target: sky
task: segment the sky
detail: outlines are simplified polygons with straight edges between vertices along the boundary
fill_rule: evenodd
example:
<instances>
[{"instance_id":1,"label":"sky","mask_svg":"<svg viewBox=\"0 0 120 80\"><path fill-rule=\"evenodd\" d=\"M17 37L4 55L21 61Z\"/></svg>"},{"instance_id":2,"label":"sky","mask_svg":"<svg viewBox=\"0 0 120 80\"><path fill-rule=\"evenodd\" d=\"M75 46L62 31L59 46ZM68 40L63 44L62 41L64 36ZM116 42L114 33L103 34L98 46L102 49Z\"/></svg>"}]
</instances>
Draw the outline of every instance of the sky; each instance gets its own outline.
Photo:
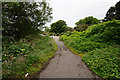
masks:
<instances>
[{"instance_id":1,"label":"sky","mask_svg":"<svg viewBox=\"0 0 120 80\"><path fill-rule=\"evenodd\" d=\"M111 6L115 6L115 4L120 0L49 0L50 7L52 7L53 11L52 10L53 15L52 13L53 18L51 22L46 24L46 26L50 27L50 23L51 24L59 20L63 20L66 21L67 25L70 27L75 27L75 23L81 19L84 19L85 17L92 16L99 19L103 19L104 18L106 13Z\"/></svg>"}]
</instances>

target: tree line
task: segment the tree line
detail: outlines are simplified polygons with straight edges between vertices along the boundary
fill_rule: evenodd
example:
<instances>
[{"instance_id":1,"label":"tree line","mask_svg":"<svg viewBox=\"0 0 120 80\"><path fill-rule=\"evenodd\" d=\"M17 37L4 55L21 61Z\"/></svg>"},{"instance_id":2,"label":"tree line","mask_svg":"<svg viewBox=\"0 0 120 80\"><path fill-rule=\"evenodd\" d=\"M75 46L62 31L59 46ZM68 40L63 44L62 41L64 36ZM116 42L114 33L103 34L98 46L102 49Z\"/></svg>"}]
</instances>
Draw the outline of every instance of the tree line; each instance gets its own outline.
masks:
<instances>
[{"instance_id":1,"label":"tree line","mask_svg":"<svg viewBox=\"0 0 120 80\"><path fill-rule=\"evenodd\" d=\"M41 32L41 29L46 23L51 21L52 19L52 15L51 17L52 12L52 8L48 5L50 4L44 0L41 0L43 1L36 3L38 2L31 3L33 2L3 2L2 5L2 31L3 39L9 39L18 40L23 38L27 36L27 35L34 34ZM100 20L91 16L86 17L83 19L81 19L75 23L76 26L74 28L70 27L68 27L66 21L62 20L58 20L58 21L53 23L50 25L50 29L48 28L45 29L46 32L48 32L56 34L62 34L68 31L73 31L75 30L80 32L86 30L90 25L97 24L101 22L109 21L115 19L120 20L120 0L119 3L118 1L114 7L110 7L110 9L108 10L104 19Z\"/></svg>"},{"instance_id":2,"label":"tree line","mask_svg":"<svg viewBox=\"0 0 120 80\"><path fill-rule=\"evenodd\" d=\"M50 25L50 29L47 28L49 32L56 33L54 34L59 34L64 33L68 31L74 31L75 30L79 32L85 31L88 27L89 26L91 25L100 23L113 20L113 19L120 20L120 0L119 3L118 1L114 7L110 7L110 8L107 12L105 17L103 18L105 19L100 20L96 18L95 18L92 16L85 17L84 19L80 19L79 21L75 23L76 26L74 28L68 27L65 21L63 20L59 20L56 22L55 22Z\"/></svg>"}]
</instances>

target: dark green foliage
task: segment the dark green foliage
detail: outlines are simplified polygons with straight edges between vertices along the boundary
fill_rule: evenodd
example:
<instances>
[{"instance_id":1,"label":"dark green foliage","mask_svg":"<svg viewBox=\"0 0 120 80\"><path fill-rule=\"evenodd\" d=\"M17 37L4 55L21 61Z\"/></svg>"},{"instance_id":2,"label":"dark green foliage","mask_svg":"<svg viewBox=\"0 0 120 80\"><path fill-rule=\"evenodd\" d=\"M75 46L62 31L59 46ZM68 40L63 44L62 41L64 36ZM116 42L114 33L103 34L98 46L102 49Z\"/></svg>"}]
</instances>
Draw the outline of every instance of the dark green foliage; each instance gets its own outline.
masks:
<instances>
[{"instance_id":1,"label":"dark green foliage","mask_svg":"<svg viewBox=\"0 0 120 80\"><path fill-rule=\"evenodd\" d=\"M75 32L67 33L61 36L61 40L63 40L65 44L72 48L76 51L81 54L81 53L85 53L85 56L84 54L83 59L85 62L90 68L94 73L104 78L111 79L120 79L120 71L119 67L120 59L119 61L120 51L120 21L118 20L112 20L114 21L110 21L94 25L88 27L85 31L81 32L73 31Z\"/></svg>"},{"instance_id":2,"label":"dark green foliage","mask_svg":"<svg viewBox=\"0 0 120 80\"><path fill-rule=\"evenodd\" d=\"M43 26L44 25L51 20L52 16L51 17L52 12L52 8L50 8L48 2L47 4L46 0L42 0L41 2L2 2L2 41L2 78L25 78L25 74L28 73L31 75L36 73L43 67L43 63L49 61L50 58L55 55L54 50L55 52L54 44L53 40L47 36L43 37L39 35L44 32L40 30Z\"/></svg>"},{"instance_id":3,"label":"dark green foliage","mask_svg":"<svg viewBox=\"0 0 120 80\"><path fill-rule=\"evenodd\" d=\"M50 31L49 36L53 36L55 34L51 32Z\"/></svg>"},{"instance_id":4,"label":"dark green foliage","mask_svg":"<svg viewBox=\"0 0 120 80\"><path fill-rule=\"evenodd\" d=\"M120 1L116 3L115 7L109 7L111 8L107 11L106 16L104 19L106 19L103 21L110 21L114 19L120 20Z\"/></svg>"},{"instance_id":5,"label":"dark green foliage","mask_svg":"<svg viewBox=\"0 0 120 80\"><path fill-rule=\"evenodd\" d=\"M61 34L57 33L56 36L59 36Z\"/></svg>"},{"instance_id":6,"label":"dark green foliage","mask_svg":"<svg viewBox=\"0 0 120 80\"><path fill-rule=\"evenodd\" d=\"M17 44L19 45L15 44L11 45L7 47L6 47L3 45L4 46L3 51L2 61L4 62L5 60L9 61L11 58L9 57L14 57L21 56L28 55L29 52L30 54L30 48L32 51L32 48L29 44L23 43L18 44L20 43Z\"/></svg>"},{"instance_id":7,"label":"dark green foliage","mask_svg":"<svg viewBox=\"0 0 120 80\"><path fill-rule=\"evenodd\" d=\"M75 23L76 25L76 27L74 27L74 30L81 32L86 30L88 27L89 26L94 24L98 24L100 21L96 18L92 17L94 16L90 16L88 17L87 17L83 19L82 19Z\"/></svg>"},{"instance_id":8,"label":"dark green foliage","mask_svg":"<svg viewBox=\"0 0 120 80\"><path fill-rule=\"evenodd\" d=\"M45 32L49 32L50 30L47 26L45 29Z\"/></svg>"},{"instance_id":9,"label":"dark green foliage","mask_svg":"<svg viewBox=\"0 0 120 80\"><path fill-rule=\"evenodd\" d=\"M66 32L68 31L72 31L71 32L75 30L71 27L67 27Z\"/></svg>"},{"instance_id":10,"label":"dark green foliage","mask_svg":"<svg viewBox=\"0 0 120 80\"><path fill-rule=\"evenodd\" d=\"M115 6L116 10L116 12L115 19L120 20L120 1L118 2L117 2Z\"/></svg>"},{"instance_id":11,"label":"dark green foliage","mask_svg":"<svg viewBox=\"0 0 120 80\"><path fill-rule=\"evenodd\" d=\"M119 44L120 43L119 39L120 41L120 35L119 37L120 31L120 21L118 21L112 20L114 21L104 23L97 25L95 26L97 27L93 27L90 33L89 31L87 34L87 36L94 35L94 36L93 37L94 42L96 37L98 38L99 39L95 41L98 41L107 42L105 43L110 42L114 41L114 42ZM95 35L93 34L97 34Z\"/></svg>"},{"instance_id":12,"label":"dark green foliage","mask_svg":"<svg viewBox=\"0 0 120 80\"><path fill-rule=\"evenodd\" d=\"M107 11L105 19L105 20L109 21L107 20L111 20L115 19L115 13L114 15L115 11L115 7L109 7L111 8Z\"/></svg>"},{"instance_id":13,"label":"dark green foliage","mask_svg":"<svg viewBox=\"0 0 120 80\"><path fill-rule=\"evenodd\" d=\"M54 33L58 35L59 33L59 35L63 34L68 31L73 31L74 29L70 27L69 28L64 20L60 20L56 22L51 24L51 27L50 32Z\"/></svg>"},{"instance_id":14,"label":"dark green foliage","mask_svg":"<svg viewBox=\"0 0 120 80\"><path fill-rule=\"evenodd\" d=\"M100 43L90 42L87 41L87 42L78 43L80 44L73 47L74 49L76 46L76 49L82 52L82 53L87 52L96 48L100 48ZM78 48L79 49L77 49L77 48Z\"/></svg>"},{"instance_id":15,"label":"dark green foliage","mask_svg":"<svg viewBox=\"0 0 120 80\"><path fill-rule=\"evenodd\" d=\"M49 6L47 2L43 1L39 2L35 2L33 3L27 2L3 2L2 5L2 18L3 36L8 36L6 37L11 38L17 40L18 40L25 37L27 35L28 35L41 31L37 28L41 27L51 20L52 17L51 16L52 13L51 12L52 9Z\"/></svg>"},{"instance_id":16,"label":"dark green foliage","mask_svg":"<svg viewBox=\"0 0 120 80\"><path fill-rule=\"evenodd\" d=\"M87 24L89 26L94 24L98 24L99 22L99 20L98 19L93 17L94 16L91 16L87 17L83 19L82 19L75 23L77 25L83 24Z\"/></svg>"},{"instance_id":17,"label":"dark green foliage","mask_svg":"<svg viewBox=\"0 0 120 80\"><path fill-rule=\"evenodd\" d=\"M51 24L51 27L50 32L59 33L65 32L67 28L67 25L65 21L64 20L60 20L56 22Z\"/></svg>"},{"instance_id":18,"label":"dark green foliage","mask_svg":"<svg viewBox=\"0 0 120 80\"><path fill-rule=\"evenodd\" d=\"M86 30L88 27L88 25L86 24L81 24L77 25L75 28L74 26L74 30L81 32Z\"/></svg>"}]
</instances>

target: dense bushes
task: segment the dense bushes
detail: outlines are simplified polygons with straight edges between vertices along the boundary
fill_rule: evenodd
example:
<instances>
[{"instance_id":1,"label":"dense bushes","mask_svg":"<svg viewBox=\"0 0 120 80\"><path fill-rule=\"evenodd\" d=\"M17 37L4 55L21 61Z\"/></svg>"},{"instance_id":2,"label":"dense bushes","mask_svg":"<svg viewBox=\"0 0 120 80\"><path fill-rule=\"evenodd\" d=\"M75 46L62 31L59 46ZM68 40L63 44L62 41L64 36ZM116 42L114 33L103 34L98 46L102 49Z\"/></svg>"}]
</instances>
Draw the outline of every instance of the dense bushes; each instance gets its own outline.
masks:
<instances>
[{"instance_id":1,"label":"dense bushes","mask_svg":"<svg viewBox=\"0 0 120 80\"><path fill-rule=\"evenodd\" d=\"M120 21L116 21L114 20L112 21L108 21L108 22L97 25L95 26L97 27L93 27L91 31L92 32L89 32L90 35L95 35L96 33L99 38L98 40L101 40L105 42L108 42L113 40L115 43L120 43L120 35L119 37L120 31ZM96 36L92 37L94 38ZM91 27L91 26L90 25L90 27Z\"/></svg>"},{"instance_id":2,"label":"dense bushes","mask_svg":"<svg viewBox=\"0 0 120 80\"><path fill-rule=\"evenodd\" d=\"M96 18L92 17L94 16L90 16L83 19L80 19L79 21L75 23L76 27L75 25L74 30L81 32L86 30L88 27L89 26L94 24L98 24L100 21Z\"/></svg>"},{"instance_id":3,"label":"dense bushes","mask_svg":"<svg viewBox=\"0 0 120 80\"><path fill-rule=\"evenodd\" d=\"M102 76L104 78L109 78L113 79L120 78L120 74L119 70L120 72L119 66L120 64L119 59L120 51L120 47L112 46L110 46L106 48L97 49L89 52L85 55L82 57L84 62L87 63L87 64L93 72L100 76Z\"/></svg>"},{"instance_id":4,"label":"dense bushes","mask_svg":"<svg viewBox=\"0 0 120 80\"><path fill-rule=\"evenodd\" d=\"M49 3L47 1L41 0L43 1L36 2L30 3L32 2L3 2L2 5L2 35L6 37L6 36L10 38L12 38L16 40L22 39L23 38L31 34L33 34L37 32L40 32L41 31L40 28L45 25L45 24L51 20L52 16L51 17L52 12L52 8L50 8Z\"/></svg>"},{"instance_id":5,"label":"dense bushes","mask_svg":"<svg viewBox=\"0 0 120 80\"><path fill-rule=\"evenodd\" d=\"M41 30L46 23L50 21L51 21L52 17L51 15L52 13L52 8L50 7L48 2L44 0L37 2L3 2L2 5L2 45L2 73L2 78L19 78L24 77L25 74L28 73L31 75L34 73L35 73L41 69L43 62L45 62L49 60L54 54L55 48L54 50L54 45L55 45L51 38L47 37L43 37L38 34L44 33Z\"/></svg>"},{"instance_id":6,"label":"dense bushes","mask_svg":"<svg viewBox=\"0 0 120 80\"><path fill-rule=\"evenodd\" d=\"M117 71L119 70L118 66L120 62L118 59L118 58L120 54L120 22L119 20L112 20L114 21L110 21L94 25L88 27L85 31L81 32L79 32L75 31L70 33L66 33L65 35L62 35L60 39L64 41L64 43L79 53L87 53L83 56L82 57L84 61L90 68L90 69L98 75L103 77L104 78L109 78L113 79L120 78L120 72Z\"/></svg>"},{"instance_id":7,"label":"dense bushes","mask_svg":"<svg viewBox=\"0 0 120 80\"><path fill-rule=\"evenodd\" d=\"M19 78L23 77L24 79L25 74L28 73L30 74L28 75L32 75L40 70L43 66L42 64L45 62L46 62L52 57L55 55L54 51L55 51L57 47L54 41L50 38L46 36L46 37L32 35L27 37L24 39L19 40L21 41L16 42L12 41L8 44L7 42L7 45L4 41L3 44L2 60L3 62L2 66L3 72L2 77L5 78Z\"/></svg>"}]
</instances>

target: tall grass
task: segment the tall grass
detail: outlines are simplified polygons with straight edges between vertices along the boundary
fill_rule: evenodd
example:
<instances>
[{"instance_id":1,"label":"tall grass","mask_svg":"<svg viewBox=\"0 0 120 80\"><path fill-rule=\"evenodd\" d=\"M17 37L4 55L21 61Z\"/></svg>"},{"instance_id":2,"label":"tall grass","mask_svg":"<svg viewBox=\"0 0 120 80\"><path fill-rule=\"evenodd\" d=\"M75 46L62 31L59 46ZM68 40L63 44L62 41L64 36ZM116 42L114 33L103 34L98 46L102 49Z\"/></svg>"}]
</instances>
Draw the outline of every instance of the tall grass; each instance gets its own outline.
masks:
<instances>
[{"instance_id":1,"label":"tall grass","mask_svg":"<svg viewBox=\"0 0 120 80\"><path fill-rule=\"evenodd\" d=\"M37 35L35 36L31 35L27 37L16 42L17 41L12 42L12 40L9 44L4 42L3 41L3 46L2 59L3 57L2 68L3 71L2 76L4 78L25 78L25 74L28 73L30 74L27 76L32 75L38 72L43 67L43 63L47 62L51 58L55 55L55 51L57 50L57 46L53 39L51 39L51 38L47 36L43 37L44 36Z\"/></svg>"}]
</instances>

